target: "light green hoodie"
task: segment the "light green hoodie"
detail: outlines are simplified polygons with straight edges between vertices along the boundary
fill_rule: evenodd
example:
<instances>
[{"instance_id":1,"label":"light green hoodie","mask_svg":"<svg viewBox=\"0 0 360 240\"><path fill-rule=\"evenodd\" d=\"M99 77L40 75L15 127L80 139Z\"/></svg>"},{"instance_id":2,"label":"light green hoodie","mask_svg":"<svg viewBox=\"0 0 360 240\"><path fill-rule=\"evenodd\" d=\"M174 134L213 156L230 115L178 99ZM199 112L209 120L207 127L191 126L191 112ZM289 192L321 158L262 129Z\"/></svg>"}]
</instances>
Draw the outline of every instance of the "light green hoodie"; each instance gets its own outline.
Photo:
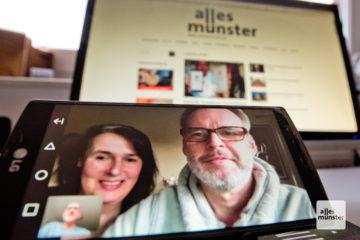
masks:
<instances>
[{"instance_id":1,"label":"light green hoodie","mask_svg":"<svg viewBox=\"0 0 360 240\"><path fill-rule=\"evenodd\" d=\"M168 187L164 189L157 194L150 196L136 205L120 216L117 219L106 231L103 236L106 237L113 237L171 233L189 231L199 231L226 228L225 224L217 219L212 209L205 196L197 184L198 180L186 165L180 173L178 184L172 187ZM251 198L238 219L233 226L246 226L298 220L303 219L315 218L315 213L309 198L305 190L294 186L280 184L279 177L272 166L259 158L255 158L253 175L256 183L255 190Z\"/></svg>"}]
</instances>

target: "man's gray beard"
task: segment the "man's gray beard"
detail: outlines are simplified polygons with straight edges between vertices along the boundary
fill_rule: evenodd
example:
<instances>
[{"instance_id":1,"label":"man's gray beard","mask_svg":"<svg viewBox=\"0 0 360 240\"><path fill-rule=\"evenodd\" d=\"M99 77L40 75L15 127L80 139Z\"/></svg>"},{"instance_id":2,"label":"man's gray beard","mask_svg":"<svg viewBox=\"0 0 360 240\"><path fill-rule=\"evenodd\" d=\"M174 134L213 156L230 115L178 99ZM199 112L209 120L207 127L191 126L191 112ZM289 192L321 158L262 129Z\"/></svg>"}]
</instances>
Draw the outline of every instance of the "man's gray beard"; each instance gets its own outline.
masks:
<instances>
[{"instance_id":1,"label":"man's gray beard","mask_svg":"<svg viewBox=\"0 0 360 240\"><path fill-rule=\"evenodd\" d=\"M225 178L224 179L216 174L209 172L204 169L200 168L193 159L189 159L188 162L190 169L201 182L210 187L217 190L224 191L228 191L232 189L237 188L245 184L245 183L249 178L251 176L252 170L252 165L249 170L245 169L237 169L233 172L231 173Z\"/></svg>"}]
</instances>

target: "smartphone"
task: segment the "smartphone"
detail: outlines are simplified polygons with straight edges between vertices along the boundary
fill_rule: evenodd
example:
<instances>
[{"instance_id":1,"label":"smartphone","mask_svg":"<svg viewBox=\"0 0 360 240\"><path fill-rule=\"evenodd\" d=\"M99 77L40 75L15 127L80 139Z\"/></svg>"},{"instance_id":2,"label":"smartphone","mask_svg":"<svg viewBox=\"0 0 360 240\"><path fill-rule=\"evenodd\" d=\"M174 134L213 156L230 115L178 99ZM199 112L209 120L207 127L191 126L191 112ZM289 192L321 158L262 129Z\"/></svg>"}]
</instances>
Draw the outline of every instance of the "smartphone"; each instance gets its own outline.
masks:
<instances>
[{"instance_id":1,"label":"smartphone","mask_svg":"<svg viewBox=\"0 0 360 240\"><path fill-rule=\"evenodd\" d=\"M214 147L211 142L234 152L240 151L234 146L249 147L248 154L265 164L278 177L280 184L292 188L300 189L304 197L309 200L306 211L315 212L316 201L327 199L326 195L309 155L295 127L285 110L280 107L248 107L148 104L130 104L63 101L39 101L31 101L24 111L2 151L0 163L0 174L2 190L2 216L7 222L1 226L2 236L7 239L66 238L65 236L87 238L108 236L113 238L132 237L155 239L232 238L247 239L249 233L253 236L300 228L312 228L316 227L314 215L307 215L283 220L275 219L228 226L189 228L178 228L170 222L156 222L166 219L166 214L181 207L174 201L160 202L157 206L152 205L156 199L170 192L174 193L172 197L184 197L178 191L181 186L187 188L183 181L184 169L191 169L189 175L193 170L188 163L197 159L199 166L209 166L204 164L212 164L209 172L224 168L232 168L236 165L234 160L225 154L217 157L196 157L198 153ZM72 216L76 219L77 230L67 235L51 235L55 228L65 228L64 221ZM117 215L106 224L102 220L106 204L112 200L121 205ZM115 234L107 232L112 228L116 231L119 220L130 227ZM150 212L162 214L156 221L141 212ZM301 201L297 206L282 204L291 211L295 208L303 207ZM112 131L119 128L128 133L119 136ZM185 221L182 214L174 213L180 222ZM151 171L146 178L142 178L143 171ZM246 115L248 120L239 117L238 112ZM203 201L207 202L202 193L197 193ZM198 191L195 183L190 190ZM190 181L200 181L198 175ZM146 219L150 220L148 224L140 223ZM104 130L100 135L95 132L100 129ZM278 204L273 204L269 207L276 209ZM126 220L135 218L139 218L133 222ZM133 233L124 233L133 229ZM107 141L105 137L113 137ZM249 167L250 171L256 167Z\"/></svg>"},{"instance_id":2,"label":"smartphone","mask_svg":"<svg viewBox=\"0 0 360 240\"><path fill-rule=\"evenodd\" d=\"M199 92L203 91L203 72L198 70L192 70L190 73L190 85L191 91Z\"/></svg>"}]
</instances>

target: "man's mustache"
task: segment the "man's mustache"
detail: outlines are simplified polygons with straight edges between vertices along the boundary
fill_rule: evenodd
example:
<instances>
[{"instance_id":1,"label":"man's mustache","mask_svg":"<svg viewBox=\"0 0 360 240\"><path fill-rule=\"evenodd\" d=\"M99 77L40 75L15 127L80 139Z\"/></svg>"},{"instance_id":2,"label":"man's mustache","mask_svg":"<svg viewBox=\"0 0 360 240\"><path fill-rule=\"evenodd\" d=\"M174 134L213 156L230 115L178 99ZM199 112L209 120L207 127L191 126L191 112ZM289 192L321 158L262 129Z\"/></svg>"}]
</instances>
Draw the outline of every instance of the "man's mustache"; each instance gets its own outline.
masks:
<instances>
[{"instance_id":1,"label":"man's mustache","mask_svg":"<svg viewBox=\"0 0 360 240\"><path fill-rule=\"evenodd\" d=\"M218 158L225 158L232 159L232 156L225 152L221 150L216 150L214 151L209 153L203 156L199 157L199 161L207 161L209 159L216 158L220 157Z\"/></svg>"}]
</instances>

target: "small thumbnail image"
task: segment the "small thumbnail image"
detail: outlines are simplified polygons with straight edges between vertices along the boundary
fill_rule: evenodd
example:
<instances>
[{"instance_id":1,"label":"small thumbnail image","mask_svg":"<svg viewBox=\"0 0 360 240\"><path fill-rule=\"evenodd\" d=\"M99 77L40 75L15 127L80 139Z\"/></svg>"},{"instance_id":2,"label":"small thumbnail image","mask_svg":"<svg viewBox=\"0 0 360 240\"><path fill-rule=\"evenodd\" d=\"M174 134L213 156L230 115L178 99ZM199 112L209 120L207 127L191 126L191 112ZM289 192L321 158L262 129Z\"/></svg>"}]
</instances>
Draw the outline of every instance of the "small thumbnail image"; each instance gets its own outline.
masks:
<instances>
[{"instance_id":1,"label":"small thumbnail image","mask_svg":"<svg viewBox=\"0 0 360 240\"><path fill-rule=\"evenodd\" d=\"M70 237L75 238L84 237L88 237L93 234L97 234L99 231L99 227L100 215L102 207L102 197L93 195L67 195L65 196L50 196L47 201L40 228L38 232L38 238L53 238Z\"/></svg>"},{"instance_id":2,"label":"small thumbnail image","mask_svg":"<svg viewBox=\"0 0 360 240\"><path fill-rule=\"evenodd\" d=\"M255 63L251 63L250 66L250 71L253 72L264 73L264 65L262 64Z\"/></svg>"},{"instance_id":3,"label":"small thumbnail image","mask_svg":"<svg viewBox=\"0 0 360 240\"><path fill-rule=\"evenodd\" d=\"M254 87L266 87L266 83L265 78L257 77L252 77L250 78L251 82L251 86Z\"/></svg>"},{"instance_id":4,"label":"small thumbnail image","mask_svg":"<svg viewBox=\"0 0 360 240\"><path fill-rule=\"evenodd\" d=\"M244 70L244 63L238 63L218 62L202 60L185 60L185 96L209 98L245 98Z\"/></svg>"},{"instance_id":5,"label":"small thumbnail image","mask_svg":"<svg viewBox=\"0 0 360 240\"><path fill-rule=\"evenodd\" d=\"M257 101L263 101L267 100L267 94L266 92L254 91L252 93L252 100Z\"/></svg>"},{"instance_id":6,"label":"small thumbnail image","mask_svg":"<svg viewBox=\"0 0 360 240\"><path fill-rule=\"evenodd\" d=\"M164 99L148 98L137 98L136 101L136 103L147 103L151 104L149 103L156 104L172 104L173 102L173 100L171 99Z\"/></svg>"},{"instance_id":7,"label":"small thumbnail image","mask_svg":"<svg viewBox=\"0 0 360 240\"><path fill-rule=\"evenodd\" d=\"M140 68L138 71L138 89L142 89L161 90L173 90L173 71L171 70L164 70L154 69L144 68Z\"/></svg>"}]
</instances>

